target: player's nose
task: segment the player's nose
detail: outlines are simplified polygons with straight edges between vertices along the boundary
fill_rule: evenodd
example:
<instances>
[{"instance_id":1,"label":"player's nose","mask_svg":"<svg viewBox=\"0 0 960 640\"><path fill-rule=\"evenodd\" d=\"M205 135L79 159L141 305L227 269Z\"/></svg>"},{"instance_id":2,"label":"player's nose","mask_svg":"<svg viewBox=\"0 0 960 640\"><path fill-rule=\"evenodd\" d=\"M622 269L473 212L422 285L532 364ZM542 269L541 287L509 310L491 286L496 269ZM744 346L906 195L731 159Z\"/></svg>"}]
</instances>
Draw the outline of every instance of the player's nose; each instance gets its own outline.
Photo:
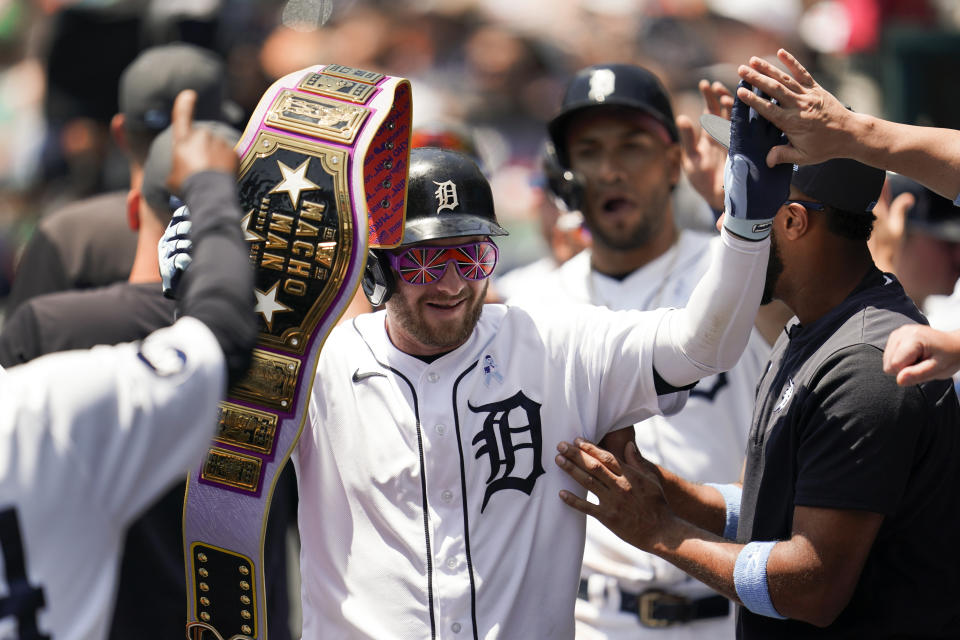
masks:
<instances>
[{"instance_id":1,"label":"player's nose","mask_svg":"<svg viewBox=\"0 0 960 640\"><path fill-rule=\"evenodd\" d=\"M613 153L603 153L598 160L597 175L602 183L606 184L619 183L624 177L623 167L620 162Z\"/></svg>"},{"instance_id":2,"label":"player's nose","mask_svg":"<svg viewBox=\"0 0 960 640\"><path fill-rule=\"evenodd\" d=\"M436 283L438 290L444 293L453 294L459 293L465 285L466 282L459 273L456 267L452 262L448 262L443 275Z\"/></svg>"}]
</instances>

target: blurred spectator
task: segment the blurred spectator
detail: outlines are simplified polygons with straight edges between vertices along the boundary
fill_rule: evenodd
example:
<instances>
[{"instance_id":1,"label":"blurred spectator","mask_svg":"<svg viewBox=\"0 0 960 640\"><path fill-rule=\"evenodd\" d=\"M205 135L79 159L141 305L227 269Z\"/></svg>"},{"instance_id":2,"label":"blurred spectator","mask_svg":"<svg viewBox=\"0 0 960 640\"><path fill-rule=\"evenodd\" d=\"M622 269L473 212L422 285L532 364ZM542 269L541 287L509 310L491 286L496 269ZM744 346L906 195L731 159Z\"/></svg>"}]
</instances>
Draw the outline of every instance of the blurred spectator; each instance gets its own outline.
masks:
<instances>
[{"instance_id":1,"label":"blurred spectator","mask_svg":"<svg viewBox=\"0 0 960 640\"><path fill-rule=\"evenodd\" d=\"M41 221L21 257L7 305L7 314L11 313L24 301L34 296L55 291L103 286L126 278L133 263L138 229L137 205L144 161L150 144L156 135L169 124L169 114L175 97L182 89L191 88L199 93L195 112L198 119L235 121L239 114L226 100L226 89L223 65L215 54L196 46L179 43L151 48L141 54L123 71L119 81L119 111L110 119L110 127L117 146L127 154L130 191L116 191L73 202L54 212Z\"/></svg>"},{"instance_id":2,"label":"blurred spectator","mask_svg":"<svg viewBox=\"0 0 960 640\"><path fill-rule=\"evenodd\" d=\"M890 208L891 217L905 216L898 220L892 220L889 224L901 230L900 237L892 240L897 243L890 268L897 276L909 297L923 310L929 296L936 295L945 296L951 294L960 276L960 212L951 201L938 195L914 181L896 174L888 174L890 199L895 200L905 194L909 194L903 206Z\"/></svg>"}]
</instances>

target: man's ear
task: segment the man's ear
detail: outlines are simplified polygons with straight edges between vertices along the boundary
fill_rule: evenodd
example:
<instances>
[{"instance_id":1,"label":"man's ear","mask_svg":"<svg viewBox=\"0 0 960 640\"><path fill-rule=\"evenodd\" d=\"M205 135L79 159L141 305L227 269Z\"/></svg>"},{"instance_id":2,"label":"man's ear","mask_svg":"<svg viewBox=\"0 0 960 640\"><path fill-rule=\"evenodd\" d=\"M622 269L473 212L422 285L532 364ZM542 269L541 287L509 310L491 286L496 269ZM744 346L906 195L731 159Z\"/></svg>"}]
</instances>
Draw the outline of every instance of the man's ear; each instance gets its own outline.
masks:
<instances>
[{"instance_id":1,"label":"man's ear","mask_svg":"<svg viewBox=\"0 0 960 640\"><path fill-rule=\"evenodd\" d=\"M782 214L783 218L782 225L782 230L786 238L792 240L796 240L806 234L810 229L810 212L802 205L798 203L789 203L784 205Z\"/></svg>"},{"instance_id":2,"label":"man's ear","mask_svg":"<svg viewBox=\"0 0 960 640\"><path fill-rule=\"evenodd\" d=\"M110 122L110 128L111 134L115 143L120 149L125 151L128 150L124 126L125 118L122 113L117 113L112 118Z\"/></svg>"},{"instance_id":3,"label":"man's ear","mask_svg":"<svg viewBox=\"0 0 960 640\"><path fill-rule=\"evenodd\" d=\"M139 188L129 189L127 196L127 218L130 229L134 231L139 231L140 227L140 201L142 196Z\"/></svg>"}]
</instances>

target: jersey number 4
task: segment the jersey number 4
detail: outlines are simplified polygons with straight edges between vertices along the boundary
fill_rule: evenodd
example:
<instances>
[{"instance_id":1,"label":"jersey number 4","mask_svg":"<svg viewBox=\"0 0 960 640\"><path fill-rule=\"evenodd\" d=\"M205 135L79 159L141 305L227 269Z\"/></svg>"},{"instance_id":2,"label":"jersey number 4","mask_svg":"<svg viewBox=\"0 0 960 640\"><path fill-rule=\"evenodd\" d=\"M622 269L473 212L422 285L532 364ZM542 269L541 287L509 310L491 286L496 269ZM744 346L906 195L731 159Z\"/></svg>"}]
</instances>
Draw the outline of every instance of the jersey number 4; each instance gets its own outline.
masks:
<instances>
[{"instance_id":1,"label":"jersey number 4","mask_svg":"<svg viewBox=\"0 0 960 640\"><path fill-rule=\"evenodd\" d=\"M9 508L0 512L0 549L2 553L9 593L5 598L0 599L0 620L10 617L16 617L19 632L17 640L50 640L50 636L40 633L37 618L38 611L45 606L44 594L41 588L32 587L28 582L25 559L18 517L15 509Z\"/></svg>"}]
</instances>

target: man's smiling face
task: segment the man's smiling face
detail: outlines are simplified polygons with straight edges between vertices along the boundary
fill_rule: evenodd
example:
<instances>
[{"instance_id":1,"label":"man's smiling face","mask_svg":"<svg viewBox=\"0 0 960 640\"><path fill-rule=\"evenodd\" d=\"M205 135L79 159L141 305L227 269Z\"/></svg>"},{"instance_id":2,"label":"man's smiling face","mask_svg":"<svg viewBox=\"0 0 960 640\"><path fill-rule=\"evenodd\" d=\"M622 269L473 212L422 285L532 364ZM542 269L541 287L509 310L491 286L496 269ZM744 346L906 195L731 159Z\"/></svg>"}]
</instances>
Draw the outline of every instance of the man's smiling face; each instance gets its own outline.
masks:
<instances>
[{"instance_id":1,"label":"man's smiling face","mask_svg":"<svg viewBox=\"0 0 960 640\"><path fill-rule=\"evenodd\" d=\"M467 341L476 325L484 303L489 280L467 280L461 276L454 265L448 264L442 277L430 284L420 285L409 284L396 276L397 290L386 302L388 336L398 349L412 355L433 355L455 349ZM420 244L431 246L452 246L488 239L484 236L472 236L431 240Z\"/></svg>"}]
</instances>

